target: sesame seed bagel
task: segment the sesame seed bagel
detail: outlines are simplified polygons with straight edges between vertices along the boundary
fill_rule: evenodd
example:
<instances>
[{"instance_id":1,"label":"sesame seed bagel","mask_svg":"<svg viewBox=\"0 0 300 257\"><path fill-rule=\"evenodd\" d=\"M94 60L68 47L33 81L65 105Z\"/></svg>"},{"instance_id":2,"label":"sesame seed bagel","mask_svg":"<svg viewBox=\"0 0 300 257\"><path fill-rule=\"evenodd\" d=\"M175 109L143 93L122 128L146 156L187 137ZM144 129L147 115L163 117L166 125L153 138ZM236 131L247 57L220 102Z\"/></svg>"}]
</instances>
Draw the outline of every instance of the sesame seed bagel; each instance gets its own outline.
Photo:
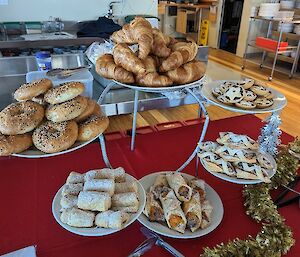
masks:
<instances>
[{"instance_id":1,"label":"sesame seed bagel","mask_svg":"<svg viewBox=\"0 0 300 257\"><path fill-rule=\"evenodd\" d=\"M31 145L32 147L32 137L29 133L21 135L11 135L7 136L0 133L0 156L6 156L10 155L14 153L19 153L24 151L30 147Z\"/></svg>"},{"instance_id":2,"label":"sesame seed bagel","mask_svg":"<svg viewBox=\"0 0 300 257\"><path fill-rule=\"evenodd\" d=\"M12 135L23 134L31 131L37 127L43 119L44 115L44 108L37 103L30 101L21 102L13 103L8 106L0 112L0 132L5 135Z\"/></svg>"},{"instance_id":3,"label":"sesame seed bagel","mask_svg":"<svg viewBox=\"0 0 300 257\"><path fill-rule=\"evenodd\" d=\"M82 96L77 96L76 98L60 104L51 105L47 107L46 112L45 114L47 119L52 121L53 122L60 122L64 121L71 120L77 117L81 114L83 113L87 106L87 98Z\"/></svg>"},{"instance_id":4,"label":"sesame seed bagel","mask_svg":"<svg viewBox=\"0 0 300 257\"><path fill-rule=\"evenodd\" d=\"M93 115L83 122L79 124L78 136L77 140L80 141L88 141L103 133L107 128L109 124L109 121L108 117L104 116L97 116Z\"/></svg>"},{"instance_id":5,"label":"sesame seed bagel","mask_svg":"<svg viewBox=\"0 0 300 257\"><path fill-rule=\"evenodd\" d=\"M32 136L33 142L36 148L46 153L54 153L62 151L67 149L71 147L75 142L77 138L78 132L78 124L74 121L68 121L57 123L47 121L41 125L34 131Z\"/></svg>"},{"instance_id":6,"label":"sesame seed bagel","mask_svg":"<svg viewBox=\"0 0 300 257\"><path fill-rule=\"evenodd\" d=\"M87 106L83 112L77 117L75 119L76 122L80 122L86 119L93 114L94 110L96 105L99 105L95 101L89 98L87 98Z\"/></svg>"},{"instance_id":7,"label":"sesame seed bagel","mask_svg":"<svg viewBox=\"0 0 300 257\"><path fill-rule=\"evenodd\" d=\"M37 96L32 98L31 101L35 102L43 106L49 105L48 104L44 99L44 94L39 95Z\"/></svg>"},{"instance_id":8,"label":"sesame seed bagel","mask_svg":"<svg viewBox=\"0 0 300 257\"><path fill-rule=\"evenodd\" d=\"M14 94L14 98L18 101L25 101L30 100L35 97L39 95L43 94L51 88L53 87L52 81L48 79L44 78L44 79L37 80L30 83L27 83L22 85L16 90Z\"/></svg>"},{"instance_id":9,"label":"sesame seed bagel","mask_svg":"<svg viewBox=\"0 0 300 257\"><path fill-rule=\"evenodd\" d=\"M46 93L44 97L45 101L51 104L57 104L65 102L74 98L78 96L84 92L85 88L84 84L80 82L69 82L61 84L57 87L53 88Z\"/></svg>"}]
</instances>

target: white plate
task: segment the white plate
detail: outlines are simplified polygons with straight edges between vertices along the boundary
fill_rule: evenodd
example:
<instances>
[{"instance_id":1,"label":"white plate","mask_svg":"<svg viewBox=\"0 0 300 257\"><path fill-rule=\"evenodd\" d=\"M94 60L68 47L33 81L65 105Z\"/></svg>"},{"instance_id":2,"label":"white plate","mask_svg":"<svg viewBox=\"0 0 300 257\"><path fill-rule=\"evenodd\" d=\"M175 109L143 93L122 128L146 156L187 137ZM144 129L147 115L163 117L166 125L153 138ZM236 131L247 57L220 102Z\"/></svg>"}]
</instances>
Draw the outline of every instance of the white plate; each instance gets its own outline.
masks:
<instances>
[{"instance_id":1,"label":"white plate","mask_svg":"<svg viewBox=\"0 0 300 257\"><path fill-rule=\"evenodd\" d=\"M223 80L220 80L222 81L216 81L204 84L201 91L202 96L209 102L213 104L228 110L231 111L235 112L251 114L262 113L266 113L278 111L282 109L286 106L287 102L285 96L276 90L275 90L271 88L267 88L273 93L274 97L273 98L274 102L272 106L262 109L256 108L248 110L239 108L239 107L232 105L234 106L224 104L220 102L214 97L212 93L212 90L227 81ZM232 82L242 82L240 81L229 81Z\"/></svg>"},{"instance_id":2,"label":"white plate","mask_svg":"<svg viewBox=\"0 0 300 257\"><path fill-rule=\"evenodd\" d=\"M202 78L198 80L187 84L171 86L167 87L144 87L132 84L133 85L127 84L125 84L118 81L114 80L114 82L122 86L136 90L146 92L163 92L176 91L181 89L195 87L202 83L204 80L205 76L202 77Z\"/></svg>"},{"instance_id":3,"label":"white plate","mask_svg":"<svg viewBox=\"0 0 300 257\"><path fill-rule=\"evenodd\" d=\"M50 157L68 153L79 149L87 145L97 138L102 134L100 134L88 141L84 142L75 142L75 144L70 148L66 150L60 152L54 153L45 153L35 148L26 150L20 153L16 154L12 154L13 156L27 158L37 158Z\"/></svg>"},{"instance_id":4,"label":"white plate","mask_svg":"<svg viewBox=\"0 0 300 257\"><path fill-rule=\"evenodd\" d=\"M72 227L68 225L61 222L60 217L61 212L60 211L61 207L60 204L61 194L63 186L59 189L54 198L52 204L52 213L57 223L65 229L72 233L84 236L103 236L118 232L119 231L125 228L131 224L139 217L143 210L145 206L146 198L145 192L142 186L138 180L132 176L126 173L126 180L134 180L137 182L138 188L138 196L140 203L140 205L137 213L135 213L131 214L130 218L127 222L122 229L117 229L95 228L97 227L91 228L80 228Z\"/></svg>"},{"instance_id":5,"label":"white plate","mask_svg":"<svg viewBox=\"0 0 300 257\"><path fill-rule=\"evenodd\" d=\"M210 202L213 207L212 220L211 224L207 228L198 230L192 233L189 229L186 229L184 235L178 232L170 229L165 225L160 224L156 222L150 222L146 216L142 213L138 219L138 221L151 230L157 233L167 237L183 239L197 238L205 235L216 229L219 224L220 224L223 217L224 211L223 205L221 200L219 196L213 188L206 183L206 197ZM152 186L156 178L159 174L163 174L168 172L156 172L158 173L153 173L143 177L139 180L147 193L150 187ZM183 176L189 179L195 178L188 174L182 173Z\"/></svg>"},{"instance_id":6,"label":"white plate","mask_svg":"<svg viewBox=\"0 0 300 257\"><path fill-rule=\"evenodd\" d=\"M201 158L198 157L204 169L206 170L213 175L217 177L226 181L238 184L256 184L264 182L258 179L254 180L249 179L245 179L234 177L229 176L223 173L219 173L210 171L206 169L201 159ZM267 154L266 154L268 159L270 160L274 169L268 171L269 175L270 179L271 178L275 175L277 168L277 164L275 160L271 155Z\"/></svg>"}]
</instances>

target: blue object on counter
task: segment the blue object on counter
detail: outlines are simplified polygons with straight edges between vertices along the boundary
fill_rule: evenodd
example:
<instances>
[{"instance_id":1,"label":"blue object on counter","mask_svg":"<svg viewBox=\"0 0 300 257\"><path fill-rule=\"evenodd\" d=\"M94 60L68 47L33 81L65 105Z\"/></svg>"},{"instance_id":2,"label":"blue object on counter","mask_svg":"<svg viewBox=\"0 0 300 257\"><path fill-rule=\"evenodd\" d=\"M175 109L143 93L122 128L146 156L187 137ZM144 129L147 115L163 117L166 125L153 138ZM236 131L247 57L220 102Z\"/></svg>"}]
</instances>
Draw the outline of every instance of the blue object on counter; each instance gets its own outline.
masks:
<instances>
[{"instance_id":1,"label":"blue object on counter","mask_svg":"<svg viewBox=\"0 0 300 257\"><path fill-rule=\"evenodd\" d=\"M47 71L51 69L51 57L50 52L46 51L40 51L42 52L38 52L35 54L39 69L39 71Z\"/></svg>"}]
</instances>

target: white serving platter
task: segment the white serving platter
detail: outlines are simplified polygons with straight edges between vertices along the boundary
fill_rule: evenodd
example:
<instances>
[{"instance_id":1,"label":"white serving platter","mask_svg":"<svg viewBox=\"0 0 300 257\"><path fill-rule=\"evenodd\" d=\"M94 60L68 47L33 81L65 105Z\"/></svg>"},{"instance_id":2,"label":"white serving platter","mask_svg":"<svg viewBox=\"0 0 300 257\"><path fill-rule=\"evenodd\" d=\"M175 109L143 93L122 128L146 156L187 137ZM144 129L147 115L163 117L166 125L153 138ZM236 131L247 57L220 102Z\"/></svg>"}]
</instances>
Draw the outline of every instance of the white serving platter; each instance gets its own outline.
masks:
<instances>
[{"instance_id":1,"label":"white serving platter","mask_svg":"<svg viewBox=\"0 0 300 257\"><path fill-rule=\"evenodd\" d=\"M138 196L140 203L137 213L132 213L129 220L125 223L122 229L96 228L98 227L86 228L82 228L72 227L62 222L60 219L61 211L60 213L61 206L60 204L61 194L63 186L59 189L54 198L52 202L52 213L55 219L59 225L68 231L73 233L76 234L84 236L103 236L115 233L127 227L135 221L139 217L143 210L145 206L146 201L146 197L145 192L142 186L138 180L132 176L126 173L126 180L133 180L137 182L138 188Z\"/></svg>"},{"instance_id":2,"label":"white serving platter","mask_svg":"<svg viewBox=\"0 0 300 257\"><path fill-rule=\"evenodd\" d=\"M178 232L170 229L165 225L155 222L150 222L143 212L138 219L138 221L151 230L161 235L173 238L183 239L187 239L196 238L203 236L213 231L220 224L223 217L224 211L223 205L221 200L219 196L213 188L206 183L205 185L206 189L206 199L208 199L213 207L212 220L211 224L207 228L198 230L192 233L189 229L186 229L184 235ZM156 178L160 174L164 174L168 172L156 172L158 173L153 173L143 177L139 180L143 187L146 192L148 192L150 187L152 186ZM195 177L188 174L182 173L182 176L190 180Z\"/></svg>"},{"instance_id":3,"label":"white serving platter","mask_svg":"<svg viewBox=\"0 0 300 257\"><path fill-rule=\"evenodd\" d=\"M236 106L232 105L227 105L218 101L212 93L212 90L225 82L228 82L224 80L219 80L221 81L215 81L208 83L204 84L201 90L201 93L204 98L210 103L217 106L230 111L249 114L264 113L276 112L282 109L287 105L287 101L285 96L276 90L275 90L271 88L267 88L273 93L274 97L273 99L275 103L271 106L263 109L257 108L251 109L249 110L240 108ZM229 82L242 82L240 81L228 81Z\"/></svg>"}]
</instances>

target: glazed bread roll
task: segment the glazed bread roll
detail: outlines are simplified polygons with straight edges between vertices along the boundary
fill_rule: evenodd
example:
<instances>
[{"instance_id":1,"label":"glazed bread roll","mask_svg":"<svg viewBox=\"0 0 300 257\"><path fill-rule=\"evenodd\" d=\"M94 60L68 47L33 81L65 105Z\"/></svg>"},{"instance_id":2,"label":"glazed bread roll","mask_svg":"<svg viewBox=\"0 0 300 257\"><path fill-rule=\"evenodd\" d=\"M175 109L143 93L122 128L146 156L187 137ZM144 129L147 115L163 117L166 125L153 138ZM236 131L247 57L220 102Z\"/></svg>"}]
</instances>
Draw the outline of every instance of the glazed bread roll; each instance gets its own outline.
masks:
<instances>
[{"instance_id":1,"label":"glazed bread roll","mask_svg":"<svg viewBox=\"0 0 300 257\"><path fill-rule=\"evenodd\" d=\"M78 183L74 184L68 184L64 185L62 192L62 196L70 195L74 195L77 196L80 192L81 191L83 190L83 183Z\"/></svg>"},{"instance_id":2,"label":"glazed bread roll","mask_svg":"<svg viewBox=\"0 0 300 257\"><path fill-rule=\"evenodd\" d=\"M4 135L0 133L0 156L6 156L10 155L14 153L18 153L22 152L26 150L30 147L32 146L32 136L28 133L21 135L12 135L10 136Z\"/></svg>"},{"instance_id":3,"label":"glazed bread roll","mask_svg":"<svg viewBox=\"0 0 300 257\"><path fill-rule=\"evenodd\" d=\"M162 205L164 213L165 219L169 228L184 234L186 226L187 223L186 218L183 211L180 206L181 202L177 199L175 194L173 190L170 189L169 192L165 192L160 195L160 201Z\"/></svg>"},{"instance_id":4,"label":"glazed bread roll","mask_svg":"<svg viewBox=\"0 0 300 257\"><path fill-rule=\"evenodd\" d=\"M30 101L26 101L24 102L12 103L0 112L0 132L5 135L11 135L24 134L33 130L40 124L44 117L44 108L40 105L34 102Z\"/></svg>"},{"instance_id":5,"label":"glazed bread roll","mask_svg":"<svg viewBox=\"0 0 300 257\"><path fill-rule=\"evenodd\" d=\"M94 223L95 215L93 212L81 210L77 208L73 208L69 209L64 209L60 217L60 220L64 223L70 226L75 227L92 227Z\"/></svg>"},{"instance_id":6,"label":"glazed bread roll","mask_svg":"<svg viewBox=\"0 0 300 257\"><path fill-rule=\"evenodd\" d=\"M71 172L68 176L66 182L66 184L79 183L83 183L84 181L84 174L83 174L76 172Z\"/></svg>"},{"instance_id":7,"label":"glazed bread roll","mask_svg":"<svg viewBox=\"0 0 300 257\"><path fill-rule=\"evenodd\" d=\"M84 84L80 82L68 82L61 84L57 87L50 89L44 96L45 101L52 105L62 103L72 99L78 96L84 92L85 88Z\"/></svg>"},{"instance_id":8,"label":"glazed bread roll","mask_svg":"<svg viewBox=\"0 0 300 257\"><path fill-rule=\"evenodd\" d=\"M133 181L128 181L120 183L115 183L115 194L122 193L130 192L134 192L137 193L138 191L138 187L136 181L132 180Z\"/></svg>"},{"instance_id":9,"label":"glazed bread roll","mask_svg":"<svg viewBox=\"0 0 300 257\"><path fill-rule=\"evenodd\" d=\"M43 94L51 88L53 87L52 81L48 79L44 78L39 80L38 80L27 83L22 85L16 90L14 94L14 98L18 101L22 101L31 100L31 99Z\"/></svg>"},{"instance_id":10,"label":"glazed bread roll","mask_svg":"<svg viewBox=\"0 0 300 257\"><path fill-rule=\"evenodd\" d=\"M164 215L163 209L162 208L157 200L156 201L154 195L152 192L148 192L146 198L146 204L144 209L143 212L148 218L151 221L162 222L165 220Z\"/></svg>"},{"instance_id":11,"label":"glazed bread roll","mask_svg":"<svg viewBox=\"0 0 300 257\"><path fill-rule=\"evenodd\" d=\"M166 176L169 186L173 189L177 197L180 201L189 201L191 198L192 192L192 188L188 186L181 174L178 172L174 172L172 173L168 173Z\"/></svg>"},{"instance_id":12,"label":"glazed bread roll","mask_svg":"<svg viewBox=\"0 0 300 257\"><path fill-rule=\"evenodd\" d=\"M75 142L77 138L78 134L78 126L76 122L72 121L68 121L57 123L52 122L48 121L38 127L34 132L32 137L34 145L40 150L46 153L53 153L62 151L67 149L72 146Z\"/></svg>"},{"instance_id":13,"label":"glazed bread roll","mask_svg":"<svg viewBox=\"0 0 300 257\"><path fill-rule=\"evenodd\" d=\"M101 211L107 211L111 206L111 198L108 192L98 192L86 191L82 191L79 193L77 207L84 210Z\"/></svg>"},{"instance_id":14,"label":"glazed bread roll","mask_svg":"<svg viewBox=\"0 0 300 257\"><path fill-rule=\"evenodd\" d=\"M85 110L87 106L88 102L87 103L87 98L82 96L78 96L75 98L60 104L51 105L47 107L45 114L47 119L53 122L61 122L71 120L81 115Z\"/></svg>"},{"instance_id":15,"label":"glazed bread roll","mask_svg":"<svg viewBox=\"0 0 300 257\"><path fill-rule=\"evenodd\" d=\"M95 219L95 223L97 227L109 228L116 229L120 229L122 228L124 223L126 223L129 218L129 214L125 213L127 212L118 211L114 212L115 211L107 210L109 211L102 212L97 214Z\"/></svg>"},{"instance_id":16,"label":"glazed bread roll","mask_svg":"<svg viewBox=\"0 0 300 257\"><path fill-rule=\"evenodd\" d=\"M61 210L68 209L74 207L78 206L77 205L78 197L75 195L64 195L66 196L62 196L60 201L61 209Z\"/></svg>"},{"instance_id":17,"label":"glazed bread roll","mask_svg":"<svg viewBox=\"0 0 300 257\"><path fill-rule=\"evenodd\" d=\"M89 171L85 173L85 181L92 179L115 179L113 180L117 183L124 182L125 180L125 170L121 167L119 167L115 169L103 168L105 169L93 170Z\"/></svg>"},{"instance_id":18,"label":"glazed bread roll","mask_svg":"<svg viewBox=\"0 0 300 257\"><path fill-rule=\"evenodd\" d=\"M136 193L130 192L129 193L125 193L115 194L112 196L112 206L115 207L120 207L135 206L139 204L138 198Z\"/></svg>"},{"instance_id":19,"label":"glazed bread roll","mask_svg":"<svg viewBox=\"0 0 300 257\"><path fill-rule=\"evenodd\" d=\"M192 196L190 201L186 202L183 203L183 210L187 220L187 227L192 231L190 232L194 232L199 228L200 228L202 221L202 210L200 202L200 196L198 192L196 191L195 191Z\"/></svg>"},{"instance_id":20,"label":"glazed bread roll","mask_svg":"<svg viewBox=\"0 0 300 257\"><path fill-rule=\"evenodd\" d=\"M113 179L93 179L86 181L84 184L83 190L86 191L94 191L107 192L111 197L114 193L115 189L115 183Z\"/></svg>"},{"instance_id":21,"label":"glazed bread roll","mask_svg":"<svg viewBox=\"0 0 300 257\"><path fill-rule=\"evenodd\" d=\"M98 116L92 115L94 116L91 116L86 120L79 124L78 136L77 140L82 142L83 141L89 141L103 133L107 128L109 124L109 120L108 117L104 116Z\"/></svg>"}]
</instances>

